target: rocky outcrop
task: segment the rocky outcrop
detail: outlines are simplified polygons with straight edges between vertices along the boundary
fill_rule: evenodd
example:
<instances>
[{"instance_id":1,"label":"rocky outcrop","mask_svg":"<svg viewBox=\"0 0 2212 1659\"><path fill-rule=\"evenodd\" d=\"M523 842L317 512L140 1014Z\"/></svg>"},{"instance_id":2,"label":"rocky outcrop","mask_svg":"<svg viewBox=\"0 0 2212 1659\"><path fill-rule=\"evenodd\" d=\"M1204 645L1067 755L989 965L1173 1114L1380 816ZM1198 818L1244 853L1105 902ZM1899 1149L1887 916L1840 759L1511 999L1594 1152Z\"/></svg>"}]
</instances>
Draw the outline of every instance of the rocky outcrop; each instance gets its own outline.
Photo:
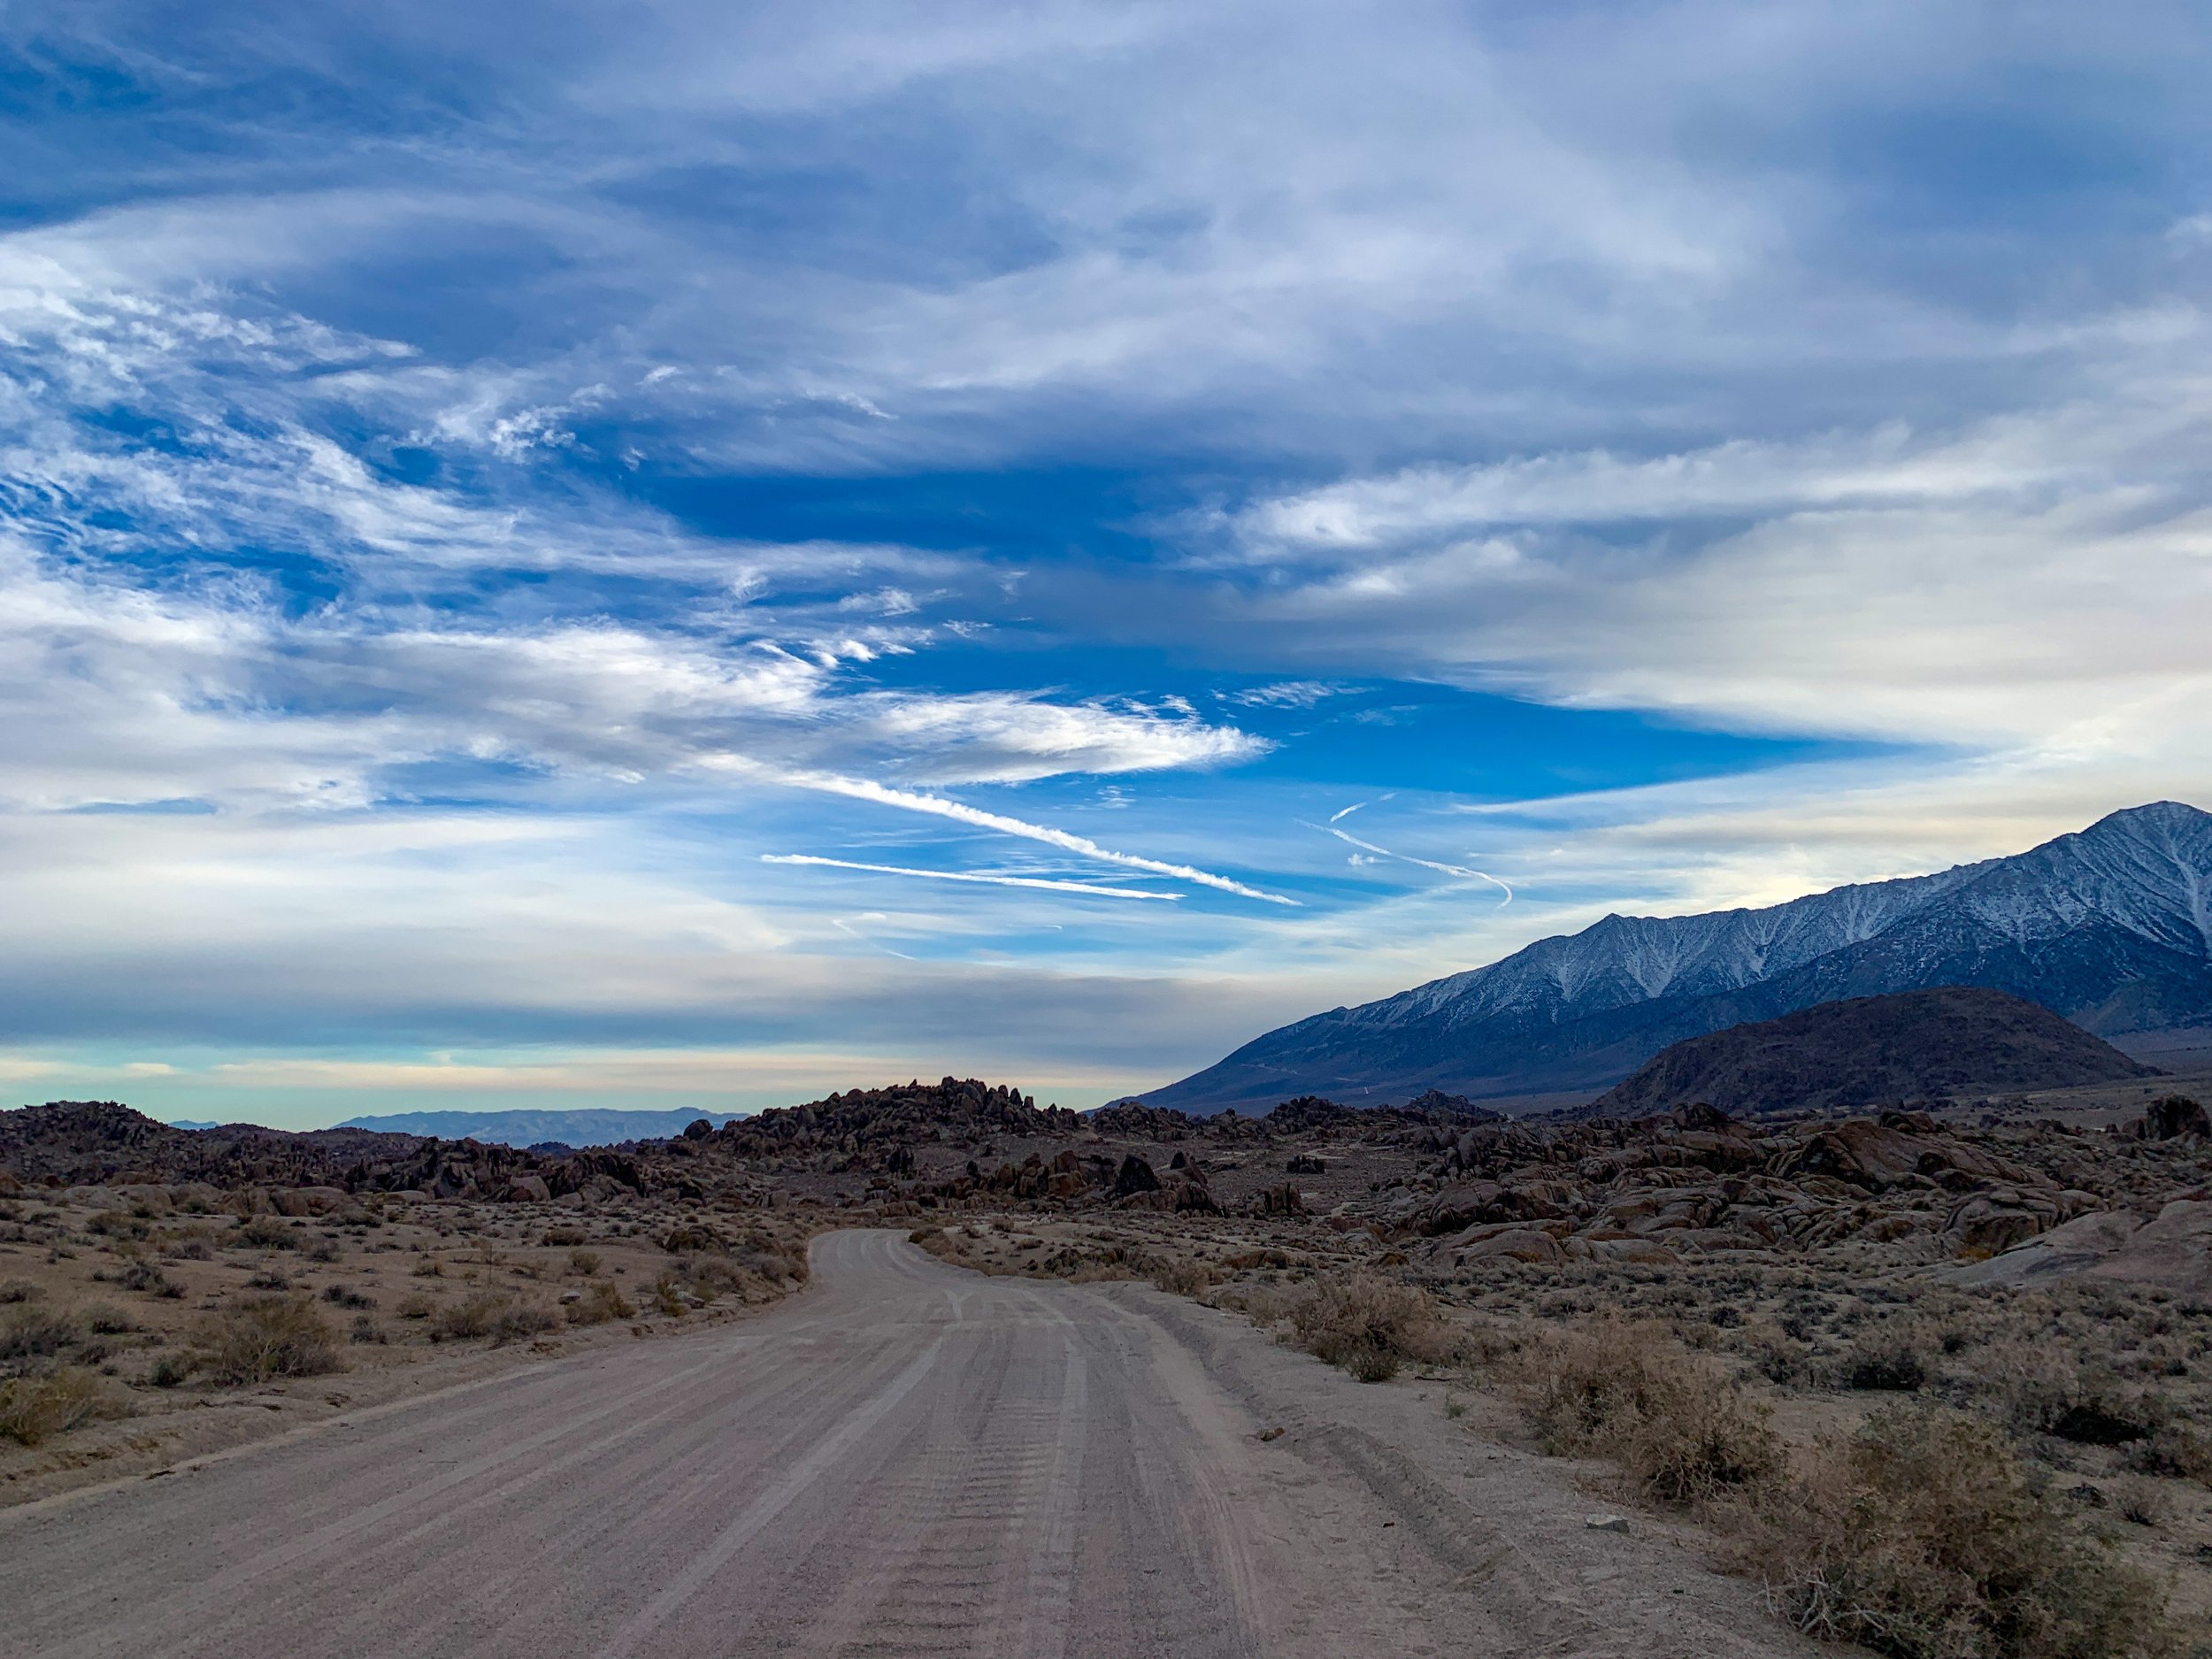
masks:
<instances>
[{"instance_id":1,"label":"rocky outcrop","mask_svg":"<svg viewBox=\"0 0 2212 1659\"><path fill-rule=\"evenodd\" d=\"M2069 1184L2071 1160L2056 1156L2042 1168L1911 1112L1795 1125L1787 1131L1760 1133L1704 1105L1629 1123L1605 1120L1463 1138L1451 1143L1432 1171L1433 1190L1407 1200L1394 1224L1433 1263L1589 1261L1654 1263L1744 1253L1778 1255L1844 1248L1921 1261L1998 1254L2106 1206L2106 1198ZM2059 1136L2055 1155L2075 1144Z\"/></svg>"},{"instance_id":2,"label":"rocky outcrop","mask_svg":"<svg viewBox=\"0 0 2212 1659\"><path fill-rule=\"evenodd\" d=\"M2137 1139L2166 1142L2183 1138L2212 1139L2212 1118L2201 1104L2191 1098L2172 1094L2152 1102L2131 1131Z\"/></svg>"},{"instance_id":3,"label":"rocky outcrop","mask_svg":"<svg viewBox=\"0 0 2212 1659\"><path fill-rule=\"evenodd\" d=\"M948 1077L931 1086L919 1083L833 1094L817 1102L771 1110L733 1122L688 1144L703 1152L730 1156L773 1169L879 1170L897 1148L933 1142L977 1144L996 1136L1041 1137L1073 1136L1080 1127L1078 1113L1056 1108L1038 1109L1033 1098L1010 1088Z\"/></svg>"}]
</instances>

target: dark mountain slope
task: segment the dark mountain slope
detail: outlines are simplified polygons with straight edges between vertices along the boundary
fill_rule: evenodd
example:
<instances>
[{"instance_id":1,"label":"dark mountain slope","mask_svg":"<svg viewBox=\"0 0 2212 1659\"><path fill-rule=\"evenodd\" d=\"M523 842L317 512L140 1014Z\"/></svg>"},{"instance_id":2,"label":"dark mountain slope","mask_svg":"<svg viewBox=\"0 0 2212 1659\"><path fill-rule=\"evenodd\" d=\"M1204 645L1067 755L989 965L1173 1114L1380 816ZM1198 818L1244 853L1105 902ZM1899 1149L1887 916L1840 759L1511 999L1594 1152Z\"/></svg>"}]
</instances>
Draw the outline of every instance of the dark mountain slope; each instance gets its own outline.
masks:
<instances>
[{"instance_id":1,"label":"dark mountain slope","mask_svg":"<svg viewBox=\"0 0 2212 1659\"><path fill-rule=\"evenodd\" d=\"M2036 1003L2003 991L1977 987L1947 987L1827 1002L1778 1018L1686 1040L1668 1048L1586 1110L1589 1115L1632 1118L1702 1101L1733 1115L1769 1109L1832 1111L1878 1103L1967 1093L2016 1092L2157 1075L2091 1033Z\"/></svg>"},{"instance_id":2,"label":"dark mountain slope","mask_svg":"<svg viewBox=\"0 0 2212 1659\"><path fill-rule=\"evenodd\" d=\"M1497 963L1356 1008L1333 1010L1262 1036L1212 1067L1142 1098L1193 1113L1262 1109L1285 1096L1312 1092L1364 1104L1404 1099L1429 1087L1477 1098L1607 1087L1674 1041L1839 999L1961 984L1987 986L2034 1001L2103 1034L2212 1023L2212 815L2177 803L2162 803L2123 811L2025 853L1922 877L1847 887L1772 907L1671 918L1608 917L1578 934L1542 940Z\"/></svg>"}]
</instances>

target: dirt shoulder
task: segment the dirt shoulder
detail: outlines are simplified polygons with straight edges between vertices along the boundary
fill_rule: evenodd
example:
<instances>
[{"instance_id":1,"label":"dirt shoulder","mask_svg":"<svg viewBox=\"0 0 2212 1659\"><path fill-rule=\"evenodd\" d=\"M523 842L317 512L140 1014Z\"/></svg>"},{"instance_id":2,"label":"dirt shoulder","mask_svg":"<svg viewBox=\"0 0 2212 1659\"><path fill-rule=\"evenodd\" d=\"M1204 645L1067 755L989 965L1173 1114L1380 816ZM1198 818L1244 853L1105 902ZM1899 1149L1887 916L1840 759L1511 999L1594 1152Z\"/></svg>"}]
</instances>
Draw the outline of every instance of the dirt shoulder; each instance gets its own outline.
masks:
<instances>
[{"instance_id":1,"label":"dirt shoulder","mask_svg":"<svg viewBox=\"0 0 2212 1659\"><path fill-rule=\"evenodd\" d=\"M1133 1215L1067 1219L1015 1212L968 1216L916 1235L933 1254L990 1275L1141 1282L1249 1320L1284 1347L1301 1346L1336 1362L1351 1422L1400 1417L1407 1394L1423 1402L1428 1432L1542 1464L1573 1481L1588 1503L1756 1576L1786 1575L1801 1564L1775 1514L1824 1493L1857 1502L1863 1479L1974 1479L1981 1489L1966 1495L2054 1563L2051 1577L2124 1581L2170 1600L2172 1630L2202 1629L2212 1610L2212 1463L2204 1440L2212 1375L2212 1321L2187 1299L2144 1286L2077 1282L2032 1289L1949 1285L1932 1265L1681 1263L1651 1267L1483 1262L1435 1271L1360 1230L1340 1233L1324 1222ZM2040 1653L1991 1642L1960 1653ZM1918 1524L1900 1502L1891 1518L1900 1530Z\"/></svg>"}]
</instances>

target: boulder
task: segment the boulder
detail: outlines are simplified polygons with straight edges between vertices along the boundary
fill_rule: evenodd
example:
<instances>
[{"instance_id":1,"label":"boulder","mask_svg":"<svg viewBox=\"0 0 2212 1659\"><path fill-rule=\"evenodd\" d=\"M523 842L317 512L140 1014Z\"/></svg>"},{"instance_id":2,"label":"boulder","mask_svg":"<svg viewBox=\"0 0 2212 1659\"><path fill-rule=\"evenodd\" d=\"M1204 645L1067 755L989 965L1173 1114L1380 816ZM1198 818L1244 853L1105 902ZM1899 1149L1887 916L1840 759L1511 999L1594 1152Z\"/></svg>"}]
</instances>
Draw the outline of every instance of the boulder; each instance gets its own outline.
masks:
<instances>
[{"instance_id":1,"label":"boulder","mask_svg":"<svg viewBox=\"0 0 2212 1659\"><path fill-rule=\"evenodd\" d=\"M1540 1263L1557 1263L1568 1259L1560 1241L1546 1233L1523 1227L1509 1227L1493 1231L1485 1229L1488 1235L1449 1248L1450 1256L1462 1263L1482 1260L1502 1259Z\"/></svg>"},{"instance_id":2,"label":"boulder","mask_svg":"<svg viewBox=\"0 0 2212 1659\"><path fill-rule=\"evenodd\" d=\"M309 1217L326 1215L349 1203L349 1195L342 1189L327 1186L276 1189L269 1194L270 1204L277 1214L288 1217Z\"/></svg>"},{"instance_id":3,"label":"boulder","mask_svg":"<svg viewBox=\"0 0 2212 1659\"><path fill-rule=\"evenodd\" d=\"M1133 1153L1125 1154L1114 1179L1111 1194L1116 1200L1124 1200L1138 1194L1160 1191L1163 1185L1147 1160Z\"/></svg>"},{"instance_id":4,"label":"boulder","mask_svg":"<svg viewBox=\"0 0 2212 1659\"><path fill-rule=\"evenodd\" d=\"M1601 1233L1594 1235L1575 1235L1559 1242L1558 1248L1565 1260L1642 1265L1679 1265L1681 1258L1676 1251L1649 1240L1632 1236ZM1540 1259L1525 1256L1519 1259Z\"/></svg>"},{"instance_id":5,"label":"boulder","mask_svg":"<svg viewBox=\"0 0 2212 1659\"><path fill-rule=\"evenodd\" d=\"M2122 1248L2139 1227L2136 1218L2124 1211L2098 1211L2075 1217L2016 1247L1985 1260L1953 1266L1939 1275L1947 1282L1962 1286L2029 1286L2071 1277L2100 1263Z\"/></svg>"},{"instance_id":6,"label":"boulder","mask_svg":"<svg viewBox=\"0 0 2212 1659\"><path fill-rule=\"evenodd\" d=\"M1970 1196L1952 1210L1946 1224L1946 1231L1955 1235L1962 1248L1995 1252L2006 1251L2054 1226L2067 1217L2057 1193L2031 1189L1999 1188Z\"/></svg>"},{"instance_id":7,"label":"boulder","mask_svg":"<svg viewBox=\"0 0 2212 1659\"><path fill-rule=\"evenodd\" d=\"M2186 1295L2201 1296L2212 1291L2212 1201L2194 1197L2166 1202L2154 1219L2129 1235L2119 1248L2085 1271L2085 1277L2113 1279L2162 1287Z\"/></svg>"}]
</instances>

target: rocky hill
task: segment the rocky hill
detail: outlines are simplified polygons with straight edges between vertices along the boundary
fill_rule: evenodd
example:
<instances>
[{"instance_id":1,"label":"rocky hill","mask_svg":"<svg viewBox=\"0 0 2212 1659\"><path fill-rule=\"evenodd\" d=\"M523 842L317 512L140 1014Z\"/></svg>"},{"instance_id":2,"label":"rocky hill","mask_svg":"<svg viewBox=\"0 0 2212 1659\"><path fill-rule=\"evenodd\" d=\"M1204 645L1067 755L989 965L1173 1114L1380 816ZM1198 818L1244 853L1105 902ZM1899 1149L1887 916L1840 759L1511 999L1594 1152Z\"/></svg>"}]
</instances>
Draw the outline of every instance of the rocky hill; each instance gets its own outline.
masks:
<instances>
[{"instance_id":1,"label":"rocky hill","mask_svg":"<svg viewBox=\"0 0 2212 1659\"><path fill-rule=\"evenodd\" d=\"M1545 939L1497 963L1356 1008L1333 1010L1263 1035L1206 1070L1141 1098L1202 1115L1312 1093L1362 1104L1402 1100L1432 1087L1478 1099L1608 1087L1675 1041L1841 999L1962 984L2001 989L2047 1007L2102 1035L2212 1024L2212 814L2170 801L2125 810L2025 853L1905 879L1841 887L1778 906L1669 918L1609 917L1578 934Z\"/></svg>"},{"instance_id":2,"label":"rocky hill","mask_svg":"<svg viewBox=\"0 0 2212 1659\"><path fill-rule=\"evenodd\" d=\"M117 1102L58 1102L0 1113L0 1181L20 1186L194 1186L222 1192L315 1189L330 1193L421 1192L438 1197L526 1202L577 1193L602 1196L639 1193L657 1180L635 1159L602 1151L551 1158L511 1148L344 1128L296 1133L242 1125L190 1131L159 1123ZM680 1172L659 1175L657 1185L675 1192L686 1187Z\"/></svg>"},{"instance_id":3,"label":"rocky hill","mask_svg":"<svg viewBox=\"0 0 2212 1659\"><path fill-rule=\"evenodd\" d=\"M1735 1114L1765 1111L1834 1111L1869 1105L1968 1094L2017 1093L2158 1074L2040 1005L1986 987L1949 987L1820 1004L1770 1021L1751 1023L1672 1045L1584 1110L1586 1115L1632 1118L1700 1101Z\"/></svg>"}]
</instances>

